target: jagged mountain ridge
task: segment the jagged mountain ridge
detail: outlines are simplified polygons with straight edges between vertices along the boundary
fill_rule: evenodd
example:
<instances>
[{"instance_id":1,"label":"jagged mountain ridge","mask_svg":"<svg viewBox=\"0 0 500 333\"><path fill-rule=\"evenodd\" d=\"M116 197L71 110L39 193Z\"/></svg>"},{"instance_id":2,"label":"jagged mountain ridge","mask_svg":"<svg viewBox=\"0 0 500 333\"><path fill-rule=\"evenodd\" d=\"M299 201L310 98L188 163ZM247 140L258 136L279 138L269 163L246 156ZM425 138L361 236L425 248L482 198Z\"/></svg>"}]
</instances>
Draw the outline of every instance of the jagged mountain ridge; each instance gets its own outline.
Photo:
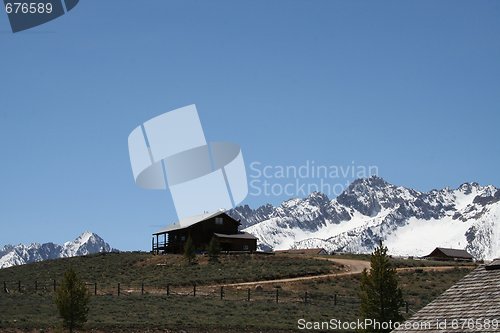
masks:
<instances>
[{"instance_id":1,"label":"jagged mountain ridge","mask_svg":"<svg viewBox=\"0 0 500 333\"><path fill-rule=\"evenodd\" d=\"M240 206L228 212L232 216L241 220L243 229L259 238L261 249L277 249L323 247L330 251L340 251L362 253L371 252L380 239L384 240L394 255L424 255L437 246L461 248L465 248L478 259L489 259L500 256L500 191L493 186L481 186L476 183L465 183L456 189L445 189L422 192L390 184L378 176L356 180L340 195L331 201L325 194L315 192L303 199L290 199L275 207L268 204L253 210L247 206Z\"/></svg>"},{"instance_id":2,"label":"jagged mountain ridge","mask_svg":"<svg viewBox=\"0 0 500 333\"><path fill-rule=\"evenodd\" d=\"M94 233L88 231L83 233L73 241L66 242L62 245L56 244L51 242L42 244L36 243L32 243L28 245L20 244L15 246L11 245L6 245L0 249L0 268L4 268L19 265L46 260L84 255L102 252L109 252L112 250L109 244L104 241L101 237Z\"/></svg>"}]
</instances>

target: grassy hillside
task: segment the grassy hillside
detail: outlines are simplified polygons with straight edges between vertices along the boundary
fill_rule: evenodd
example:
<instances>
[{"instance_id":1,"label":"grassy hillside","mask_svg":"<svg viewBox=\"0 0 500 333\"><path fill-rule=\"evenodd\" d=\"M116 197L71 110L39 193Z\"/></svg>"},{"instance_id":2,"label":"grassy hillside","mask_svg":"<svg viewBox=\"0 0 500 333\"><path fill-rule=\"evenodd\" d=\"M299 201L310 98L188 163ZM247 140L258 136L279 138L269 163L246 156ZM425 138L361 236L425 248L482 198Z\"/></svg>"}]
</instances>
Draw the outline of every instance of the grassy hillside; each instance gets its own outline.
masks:
<instances>
[{"instance_id":1,"label":"grassy hillside","mask_svg":"<svg viewBox=\"0 0 500 333\"><path fill-rule=\"evenodd\" d=\"M85 282L92 283L98 283L99 287L110 287L120 283L124 286L129 286L144 284L151 287L155 286L163 288L168 284L173 285L213 284L250 281L321 274L330 272L336 268L331 263L307 258L293 258L284 256L264 255L235 255L221 256L219 265L210 264L207 257L198 256L196 265L188 265L183 257L178 255L156 256L146 253L108 253L87 256L45 261L28 265L0 269L0 283L6 280L11 289L16 289L18 281L22 282L23 288L33 289L36 280L39 286L51 287L53 279L59 280L67 268L72 267Z\"/></svg>"},{"instance_id":2,"label":"grassy hillside","mask_svg":"<svg viewBox=\"0 0 500 333\"><path fill-rule=\"evenodd\" d=\"M45 280L60 276L67 267L73 266L86 281L107 281L110 285L117 281L129 281L137 286L144 280L147 287L143 295L137 289L130 294L125 287L119 297L113 288L92 298L87 330L132 332L136 331L173 329L194 332L278 332L297 331L297 320L301 318L317 321L334 319L353 320L357 318L359 303L358 298L359 276L336 277L325 280L311 280L298 283L270 284L254 287L224 287L222 300L219 287L212 285L221 281L225 283L321 273L337 269L329 261L307 258L280 256L229 256L221 258L221 264L208 264L206 258L198 258L199 265L186 266L182 257L170 256L155 256L137 253L125 253L58 260L0 270L0 283L4 280L10 281L11 292L7 294L0 291L0 329L37 330L58 327L59 323L50 287L36 292L28 286L22 286L22 293L17 292L16 280ZM399 273L400 282L411 311L416 311L436 297L470 271L470 267L458 267L447 270L431 272L411 270ZM168 280L172 283L169 296L164 289L153 289L148 285L161 284ZM199 282L194 296L191 281Z\"/></svg>"}]
</instances>

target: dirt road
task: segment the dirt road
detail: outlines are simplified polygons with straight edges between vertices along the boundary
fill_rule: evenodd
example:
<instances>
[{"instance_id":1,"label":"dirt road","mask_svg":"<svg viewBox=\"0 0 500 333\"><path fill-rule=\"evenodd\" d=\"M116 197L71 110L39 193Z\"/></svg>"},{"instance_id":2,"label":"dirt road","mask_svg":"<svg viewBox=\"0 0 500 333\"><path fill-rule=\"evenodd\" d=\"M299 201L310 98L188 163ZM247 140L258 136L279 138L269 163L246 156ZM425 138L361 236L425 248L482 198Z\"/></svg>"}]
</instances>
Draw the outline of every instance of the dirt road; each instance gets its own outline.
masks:
<instances>
[{"instance_id":1,"label":"dirt road","mask_svg":"<svg viewBox=\"0 0 500 333\"><path fill-rule=\"evenodd\" d=\"M270 280L266 280L246 282L229 284L225 284L224 286L248 286L269 284L282 283L286 283L302 281L320 279L357 274L360 274L365 268L369 269L370 265L370 262L361 260L347 259L342 259L320 258L316 258L318 259L331 261L333 263L340 266L340 265L344 266L342 270L326 274L317 275L291 278L287 278Z\"/></svg>"},{"instance_id":2,"label":"dirt road","mask_svg":"<svg viewBox=\"0 0 500 333\"><path fill-rule=\"evenodd\" d=\"M347 259L317 257L318 260L326 260L330 261L336 265L341 266L342 270L326 274L289 278L255 281L238 283L226 284L223 286L233 287L263 285L267 284L290 283L310 280L325 279L335 277L359 274L365 269L370 269L370 262L365 260ZM417 269L424 271L443 271L455 269L455 266L425 266L423 267L405 267L395 269L399 272L415 271Z\"/></svg>"}]
</instances>

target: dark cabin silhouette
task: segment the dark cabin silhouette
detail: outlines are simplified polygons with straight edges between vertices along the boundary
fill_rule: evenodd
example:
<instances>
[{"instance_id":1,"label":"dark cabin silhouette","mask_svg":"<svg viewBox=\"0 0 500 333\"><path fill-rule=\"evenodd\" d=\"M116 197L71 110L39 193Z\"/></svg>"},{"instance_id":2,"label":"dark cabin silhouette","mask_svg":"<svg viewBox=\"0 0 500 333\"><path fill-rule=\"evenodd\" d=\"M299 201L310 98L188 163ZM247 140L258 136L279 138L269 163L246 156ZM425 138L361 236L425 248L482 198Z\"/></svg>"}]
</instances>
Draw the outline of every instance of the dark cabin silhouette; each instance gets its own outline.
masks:
<instances>
[{"instance_id":1,"label":"dark cabin silhouette","mask_svg":"<svg viewBox=\"0 0 500 333\"><path fill-rule=\"evenodd\" d=\"M205 251L212 238L215 237L219 243L221 251L237 251L254 252L257 248L257 238L249 233L237 231L240 225L239 221L234 219L222 211L217 211L219 212L203 214L186 218L174 224L153 233L152 246L152 252L156 254L165 253L183 253L186 241L190 236L197 252Z\"/></svg>"}]
</instances>

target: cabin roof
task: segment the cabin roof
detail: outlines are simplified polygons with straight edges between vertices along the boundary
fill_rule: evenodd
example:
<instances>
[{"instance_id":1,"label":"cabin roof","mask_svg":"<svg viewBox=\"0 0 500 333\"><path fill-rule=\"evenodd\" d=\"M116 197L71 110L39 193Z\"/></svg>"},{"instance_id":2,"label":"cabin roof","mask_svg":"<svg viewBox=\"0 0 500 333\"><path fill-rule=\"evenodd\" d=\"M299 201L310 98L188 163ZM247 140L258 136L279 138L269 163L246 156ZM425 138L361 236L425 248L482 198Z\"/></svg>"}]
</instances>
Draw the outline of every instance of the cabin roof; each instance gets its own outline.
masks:
<instances>
[{"instance_id":1,"label":"cabin roof","mask_svg":"<svg viewBox=\"0 0 500 333\"><path fill-rule=\"evenodd\" d=\"M214 233L214 235L220 238L242 239L257 239L256 237L249 233L245 232L240 232L242 233L234 234L226 234Z\"/></svg>"},{"instance_id":2,"label":"cabin roof","mask_svg":"<svg viewBox=\"0 0 500 333\"><path fill-rule=\"evenodd\" d=\"M177 230L183 229L200 222L207 220L225 213L225 210L218 210L214 212L201 214L192 216L182 219L159 230L152 234L154 235L161 234L172 231Z\"/></svg>"},{"instance_id":3,"label":"cabin roof","mask_svg":"<svg viewBox=\"0 0 500 333\"><path fill-rule=\"evenodd\" d=\"M473 259L473 256L466 251L467 250L458 249L444 248L438 247L433 251L427 257L431 256L433 252L437 250L441 251L444 255L449 256L447 257L460 258Z\"/></svg>"},{"instance_id":4,"label":"cabin roof","mask_svg":"<svg viewBox=\"0 0 500 333\"><path fill-rule=\"evenodd\" d=\"M432 302L423 308L408 320L409 327L414 323L430 322L433 326L425 328L416 327L407 330L406 325L401 325L401 328L392 332L398 332L417 333L422 332L431 333L444 332L436 326L436 321L443 322L445 319L448 323L446 332L464 332L461 329L461 320L458 329L453 329L450 323L455 319L465 318L472 321L479 320L483 323L485 319L491 320L497 318L500 311L500 259L496 259L494 262L488 265L482 265L470 273L457 283L447 290ZM466 332L498 332L498 328L491 327L488 329L482 326L477 325L472 325Z\"/></svg>"}]
</instances>

